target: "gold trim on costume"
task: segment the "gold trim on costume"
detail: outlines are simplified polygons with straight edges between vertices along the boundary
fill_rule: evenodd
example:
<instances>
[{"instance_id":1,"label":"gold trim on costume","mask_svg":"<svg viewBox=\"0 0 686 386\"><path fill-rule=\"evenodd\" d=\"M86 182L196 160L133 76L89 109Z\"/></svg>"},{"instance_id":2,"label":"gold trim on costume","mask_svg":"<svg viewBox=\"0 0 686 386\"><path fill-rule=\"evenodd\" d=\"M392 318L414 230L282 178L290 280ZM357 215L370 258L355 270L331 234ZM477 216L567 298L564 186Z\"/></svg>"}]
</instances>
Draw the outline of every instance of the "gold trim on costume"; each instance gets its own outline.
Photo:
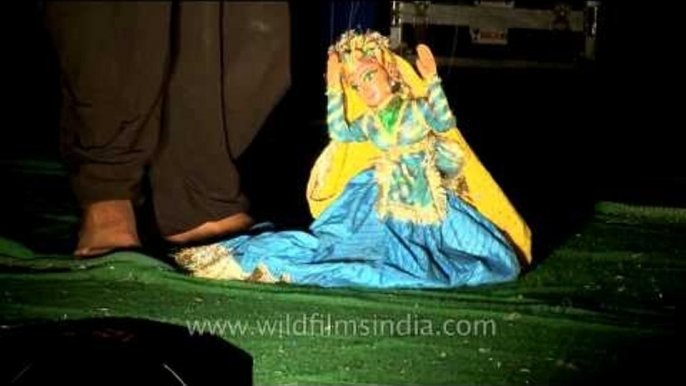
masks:
<instances>
[{"instance_id":1,"label":"gold trim on costume","mask_svg":"<svg viewBox=\"0 0 686 386\"><path fill-rule=\"evenodd\" d=\"M244 280L249 276L240 266L236 261L228 249L219 244L213 244L211 245L182 248L172 256L178 265L190 272L193 276L213 279Z\"/></svg>"},{"instance_id":2,"label":"gold trim on costume","mask_svg":"<svg viewBox=\"0 0 686 386\"><path fill-rule=\"evenodd\" d=\"M271 273L265 264L259 263L252 272L248 275L236 261L229 249L219 244L212 244L203 246L191 247L185 247L172 254L175 261L180 267L190 272L193 276L212 279L234 280L263 283L292 283L292 277L287 274L282 274L277 280Z\"/></svg>"},{"instance_id":3,"label":"gold trim on costume","mask_svg":"<svg viewBox=\"0 0 686 386\"><path fill-rule=\"evenodd\" d=\"M441 177L435 166L435 155L433 147L433 137L429 136L418 142L410 145L391 147L385 151L385 155L379 159L375 165L376 171L375 177L379 187L379 195L377 202L376 211L380 218L384 219L388 217L398 220L422 224L435 224L440 222L445 218L447 211L447 195L442 183ZM389 192L393 178L392 174L402 156L419 152L424 152L423 171L426 176L432 200L432 204L428 206L418 206L399 203L391 200Z\"/></svg>"}]
</instances>

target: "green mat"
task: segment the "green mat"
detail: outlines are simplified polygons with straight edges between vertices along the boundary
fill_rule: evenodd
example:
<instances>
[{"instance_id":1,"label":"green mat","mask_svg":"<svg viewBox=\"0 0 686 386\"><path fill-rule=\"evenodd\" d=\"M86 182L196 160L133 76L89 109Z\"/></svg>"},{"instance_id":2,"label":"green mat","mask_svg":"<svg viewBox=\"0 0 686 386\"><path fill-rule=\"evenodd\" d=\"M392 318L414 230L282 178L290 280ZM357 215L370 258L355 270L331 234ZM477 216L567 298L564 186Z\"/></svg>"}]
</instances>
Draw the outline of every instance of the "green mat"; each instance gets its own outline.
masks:
<instances>
[{"instance_id":1,"label":"green mat","mask_svg":"<svg viewBox=\"0 0 686 386\"><path fill-rule=\"evenodd\" d=\"M194 327L218 327L216 332L254 356L255 384L552 384L643 378L653 380L676 374L682 358L677 319L683 299L686 245L686 209L638 207L614 203L598 203L591 221L516 283L479 288L444 291L413 291L327 290L315 288L212 281L188 277L166 262L136 253L118 253L91 260L76 260L66 255L48 254L50 242L64 239L73 228L76 220L68 200L44 200L46 185L62 184L65 176L48 164L36 162L15 170L11 192L26 205L5 208L13 217L26 219L22 225L5 218L0 246L0 324L9 325L38 321L110 316L138 317ZM22 235L9 230L22 228Z\"/></svg>"}]
</instances>

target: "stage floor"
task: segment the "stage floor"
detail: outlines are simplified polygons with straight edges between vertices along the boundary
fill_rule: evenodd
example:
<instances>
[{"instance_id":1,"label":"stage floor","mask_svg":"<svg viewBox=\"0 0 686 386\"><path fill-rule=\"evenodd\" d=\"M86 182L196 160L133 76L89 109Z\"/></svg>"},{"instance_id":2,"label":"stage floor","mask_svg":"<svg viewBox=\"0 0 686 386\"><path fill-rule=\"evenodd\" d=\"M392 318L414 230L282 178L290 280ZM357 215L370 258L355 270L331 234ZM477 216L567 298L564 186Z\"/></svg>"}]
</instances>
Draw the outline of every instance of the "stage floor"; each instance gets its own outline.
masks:
<instances>
[{"instance_id":1,"label":"stage floor","mask_svg":"<svg viewBox=\"0 0 686 386\"><path fill-rule=\"evenodd\" d=\"M50 158L33 158L2 162L10 201L5 203L0 238L0 323L5 326L35 322L101 317L136 317L187 326L225 328L221 336L253 355L255 384L553 384L630 379L659 380L677 373L681 358L677 322L686 284L686 209L635 206L599 201L591 217L548 256L539 256L540 262L515 283L478 288L443 291L409 291L331 290L290 286L211 281L189 277L164 260L141 254L121 253L89 260L76 260L66 254L73 242L77 219L62 167Z\"/></svg>"}]
</instances>

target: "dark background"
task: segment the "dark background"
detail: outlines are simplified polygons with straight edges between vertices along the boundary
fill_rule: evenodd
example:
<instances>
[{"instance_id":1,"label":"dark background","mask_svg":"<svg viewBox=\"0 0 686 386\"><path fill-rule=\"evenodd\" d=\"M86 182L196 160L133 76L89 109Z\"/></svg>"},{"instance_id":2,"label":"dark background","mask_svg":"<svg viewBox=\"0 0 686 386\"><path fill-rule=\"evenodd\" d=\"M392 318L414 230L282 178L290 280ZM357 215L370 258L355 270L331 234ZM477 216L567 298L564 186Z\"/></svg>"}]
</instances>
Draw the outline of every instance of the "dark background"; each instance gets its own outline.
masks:
<instances>
[{"instance_id":1,"label":"dark background","mask_svg":"<svg viewBox=\"0 0 686 386\"><path fill-rule=\"evenodd\" d=\"M683 169L681 131L681 80L678 75L681 45L674 31L679 24L678 13L652 3L605 2L597 63L574 70L439 68L446 92L466 139L533 228L537 249L543 253L575 230L591 212L594 201L615 200L640 204L686 206L686 174ZM253 202L254 214L285 228L305 228L311 220L305 198L305 188L311 166L326 143L324 76L327 46L347 27L373 28L388 34L390 2L292 1L291 5L292 23L292 67L293 85L246 153L238 160L245 188ZM3 4L5 78L4 124L0 150L3 160L31 156L58 157L58 112L59 96L57 72L42 20L42 2L28 1Z\"/></svg>"}]
</instances>

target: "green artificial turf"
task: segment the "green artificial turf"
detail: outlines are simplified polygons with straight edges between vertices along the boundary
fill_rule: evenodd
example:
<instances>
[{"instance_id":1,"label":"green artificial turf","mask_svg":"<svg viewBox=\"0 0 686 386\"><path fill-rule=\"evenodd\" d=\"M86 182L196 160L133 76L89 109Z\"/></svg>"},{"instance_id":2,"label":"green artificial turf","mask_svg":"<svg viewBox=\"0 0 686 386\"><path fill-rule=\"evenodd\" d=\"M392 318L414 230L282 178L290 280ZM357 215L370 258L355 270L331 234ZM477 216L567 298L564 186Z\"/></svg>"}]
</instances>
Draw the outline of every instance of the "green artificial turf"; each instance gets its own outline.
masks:
<instances>
[{"instance_id":1,"label":"green artificial turf","mask_svg":"<svg viewBox=\"0 0 686 386\"><path fill-rule=\"evenodd\" d=\"M652 380L677 372L681 360L677 318L683 298L686 248L686 209L641 207L605 202L597 203L592 219L517 282L486 287L443 291L374 291L362 289L332 289L215 281L189 277L166 261L136 253L124 252L89 260L76 260L66 254L50 254L50 245L66 245L77 221L72 203L58 192L65 191L64 174L49 163L36 162L17 165L5 163L13 174L14 205L6 205L0 243L0 321L3 325L105 316L137 317L187 326L195 321L223 328L216 332L253 355L255 384L554 384L644 377ZM58 186L47 199L47 186ZM447 323L451 328L449 337L443 327Z\"/></svg>"}]
</instances>

